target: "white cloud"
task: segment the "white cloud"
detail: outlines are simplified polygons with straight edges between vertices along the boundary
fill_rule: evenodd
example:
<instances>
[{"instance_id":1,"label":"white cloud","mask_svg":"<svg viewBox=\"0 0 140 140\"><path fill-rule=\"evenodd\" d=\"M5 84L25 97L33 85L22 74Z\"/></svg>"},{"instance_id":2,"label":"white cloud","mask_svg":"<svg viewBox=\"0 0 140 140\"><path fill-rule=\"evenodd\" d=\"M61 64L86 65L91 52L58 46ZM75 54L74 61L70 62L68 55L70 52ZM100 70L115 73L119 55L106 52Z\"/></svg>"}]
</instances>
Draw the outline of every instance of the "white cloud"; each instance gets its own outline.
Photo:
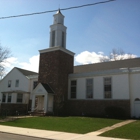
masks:
<instances>
[{"instance_id":1,"label":"white cloud","mask_svg":"<svg viewBox=\"0 0 140 140\"><path fill-rule=\"evenodd\" d=\"M12 66L18 63L17 58L13 57L9 57L11 58L7 58L2 64L7 68L9 68L14 67Z\"/></svg>"},{"instance_id":2,"label":"white cloud","mask_svg":"<svg viewBox=\"0 0 140 140\"><path fill-rule=\"evenodd\" d=\"M10 71L13 67L18 67L28 70L38 72L39 66L39 55L35 55L35 56L30 57L28 62L20 62L19 63L18 58L12 57L9 58L3 63L6 69L6 73ZM104 60L106 59L108 62L109 58L109 57L104 55L104 53L102 52L97 52L99 53L93 52L86 51L82 52L76 56L75 57L75 62L78 62L80 64L85 64L96 63L101 62L102 58ZM124 54L123 59L126 59L130 57L130 54ZM135 55L131 54L131 58L134 58L138 56ZM117 58L119 61L120 56L118 54ZM113 61L112 59L111 61Z\"/></svg>"},{"instance_id":3,"label":"white cloud","mask_svg":"<svg viewBox=\"0 0 140 140\"><path fill-rule=\"evenodd\" d=\"M114 59L111 59L107 56L103 54L105 53L101 52L97 52L99 53L93 52L86 51L82 52L75 57L75 61L81 64L85 64L96 63L104 61L114 61ZM116 57L116 60L120 60L120 58L125 59L132 58L136 58L137 56L133 54L126 54L128 53L124 54L123 56L119 55Z\"/></svg>"},{"instance_id":4,"label":"white cloud","mask_svg":"<svg viewBox=\"0 0 140 140\"><path fill-rule=\"evenodd\" d=\"M85 52L82 52L75 57L75 61L81 64L83 64L96 63L100 62L100 60L103 56L104 53L102 52L94 53L96 52L83 51Z\"/></svg>"},{"instance_id":5,"label":"white cloud","mask_svg":"<svg viewBox=\"0 0 140 140\"><path fill-rule=\"evenodd\" d=\"M29 62L22 62L18 64L21 65L21 68L32 71L38 72L39 66L39 55L34 55L36 56L31 56L33 57L29 58Z\"/></svg>"},{"instance_id":6,"label":"white cloud","mask_svg":"<svg viewBox=\"0 0 140 140\"><path fill-rule=\"evenodd\" d=\"M4 75L8 73L9 71L15 67L17 67L28 70L38 72L39 64L39 55L34 55L36 56L32 56L31 59L30 57L28 62L19 62L18 59L19 58L11 57L5 60L6 61L1 64L3 64L5 68L5 73L4 71L5 74Z\"/></svg>"},{"instance_id":7,"label":"white cloud","mask_svg":"<svg viewBox=\"0 0 140 140\"><path fill-rule=\"evenodd\" d=\"M133 54L126 54L128 53L121 55L117 55L116 57L116 61L117 60L123 59L121 60L132 58L136 58L137 56ZM114 61L114 59L111 59L111 61Z\"/></svg>"}]
</instances>

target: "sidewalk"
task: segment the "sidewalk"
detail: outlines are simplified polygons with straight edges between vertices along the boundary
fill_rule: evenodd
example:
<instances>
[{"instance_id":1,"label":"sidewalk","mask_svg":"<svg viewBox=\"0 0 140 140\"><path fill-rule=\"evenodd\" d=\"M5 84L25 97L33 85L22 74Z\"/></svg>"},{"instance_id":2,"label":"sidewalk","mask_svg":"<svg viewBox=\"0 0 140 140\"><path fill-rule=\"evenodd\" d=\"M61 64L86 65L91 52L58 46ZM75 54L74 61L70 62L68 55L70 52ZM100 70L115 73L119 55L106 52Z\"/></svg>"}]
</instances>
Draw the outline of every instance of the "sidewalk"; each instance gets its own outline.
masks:
<instances>
[{"instance_id":1,"label":"sidewalk","mask_svg":"<svg viewBox=\"0 0 140 140\"><path fill-rule=\"evenodd\" d=\"M63 132L53 131L44 130L34 129L25 128L15 127L0 125L0 132L2 132L14 134L29 136L34 137L45 138L55 140L124 140L126 139L113 138L97 136L98 135L109 130L111 130L121 126L132 122L136 120L126 120L128 121L124 121L124 122L113 125L114 126L104 128L97 131L85 134L79 134Z\"/></svg>"}]
</instances>

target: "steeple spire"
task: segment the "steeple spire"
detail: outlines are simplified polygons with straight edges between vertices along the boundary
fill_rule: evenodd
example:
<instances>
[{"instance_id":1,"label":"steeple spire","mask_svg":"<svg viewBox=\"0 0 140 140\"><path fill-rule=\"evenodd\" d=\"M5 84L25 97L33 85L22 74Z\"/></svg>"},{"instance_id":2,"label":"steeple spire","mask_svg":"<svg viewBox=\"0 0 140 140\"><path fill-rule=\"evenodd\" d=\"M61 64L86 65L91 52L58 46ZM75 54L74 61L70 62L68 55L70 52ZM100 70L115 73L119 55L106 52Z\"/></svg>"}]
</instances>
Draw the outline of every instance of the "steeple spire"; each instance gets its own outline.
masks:
<instances>
[{"instance_id":1,"label":"steeple spire","mask_svg":"<svg viewBox=\"0 0 140 140\"><path fill-rule=\"evenodd\" d=\"M60 10L60 7L56 13L57 14L62 14Z\"/></svg>"}]
</instances>

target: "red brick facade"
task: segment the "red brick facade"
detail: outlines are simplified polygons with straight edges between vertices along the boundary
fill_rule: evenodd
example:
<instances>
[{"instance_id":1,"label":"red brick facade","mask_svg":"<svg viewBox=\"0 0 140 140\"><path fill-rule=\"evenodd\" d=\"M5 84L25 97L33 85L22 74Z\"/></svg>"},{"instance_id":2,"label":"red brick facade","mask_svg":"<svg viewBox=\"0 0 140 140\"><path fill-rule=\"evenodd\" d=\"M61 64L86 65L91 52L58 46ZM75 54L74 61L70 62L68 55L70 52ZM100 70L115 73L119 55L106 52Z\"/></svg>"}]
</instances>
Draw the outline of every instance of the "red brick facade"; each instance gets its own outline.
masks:
<instances>
[{"instance_id":1,"label":"red brick facade","mask_svg":"<svg viewBox=\"0 0 140 140\"><path fill-rule=\"evenodd\" d=\"M60 50L56 50L54 51L42 53L40 55L39 75L39 77L38 82L48 84L51 86L54 91L56 95L62 95L60 96L66 100L68 97L68 74L73 73L73 56ZM56 96L55 97L56 99Z\"/></svg>"},{"instance_id":2,"label":"red brick facade","mask_svg":"<svg viewBox=\"0 0 140 140\"><path fill-rule=\"evenodd\" d=\"M1 106L0 114L5 115L24 115L28 114L28 107L29 109L28 104L24 104L10 103L2 103Z\"/></svg>"},{"instance_id":3,"label":"red brick facade","mask_svg":"<svg viewBox=\"0 0 140 140\"><path fill-rule=\"evenodd\" d=\"M80 115L91 116L100 116L104 117L108 116L109 117L106 111L107 108L112 107L120 108L125 112L123 112L125 116L126 117L130 117L130 100L68 100L66 105L65 112L67 112L67 115L75 115L82 116ZM110 110L111 112L116 111L114 110ZM121 116L123 114L117 114Z\"/></svg>"}]
</instances>

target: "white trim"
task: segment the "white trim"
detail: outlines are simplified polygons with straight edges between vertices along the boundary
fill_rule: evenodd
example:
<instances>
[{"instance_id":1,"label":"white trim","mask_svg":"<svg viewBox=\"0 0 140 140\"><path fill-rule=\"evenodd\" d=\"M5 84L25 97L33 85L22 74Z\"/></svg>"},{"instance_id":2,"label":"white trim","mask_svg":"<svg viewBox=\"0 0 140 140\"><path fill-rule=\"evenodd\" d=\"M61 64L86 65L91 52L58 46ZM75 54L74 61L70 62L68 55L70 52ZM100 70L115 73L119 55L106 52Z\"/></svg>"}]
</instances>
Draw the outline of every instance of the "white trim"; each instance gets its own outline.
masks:
<instances>
[{"instance_id":1,"label":"white trim","mask_svg":"<svg viewBox=\"0 0 140 140\"><path fill-rule=\"evenodd\" d=\"M53 51L60 50L73 56L76 54L72 52L59 46L55 47L51 47L47 49L41 50L39 50L40 53L44 53Z\"/></svg>"}]
</instances>

